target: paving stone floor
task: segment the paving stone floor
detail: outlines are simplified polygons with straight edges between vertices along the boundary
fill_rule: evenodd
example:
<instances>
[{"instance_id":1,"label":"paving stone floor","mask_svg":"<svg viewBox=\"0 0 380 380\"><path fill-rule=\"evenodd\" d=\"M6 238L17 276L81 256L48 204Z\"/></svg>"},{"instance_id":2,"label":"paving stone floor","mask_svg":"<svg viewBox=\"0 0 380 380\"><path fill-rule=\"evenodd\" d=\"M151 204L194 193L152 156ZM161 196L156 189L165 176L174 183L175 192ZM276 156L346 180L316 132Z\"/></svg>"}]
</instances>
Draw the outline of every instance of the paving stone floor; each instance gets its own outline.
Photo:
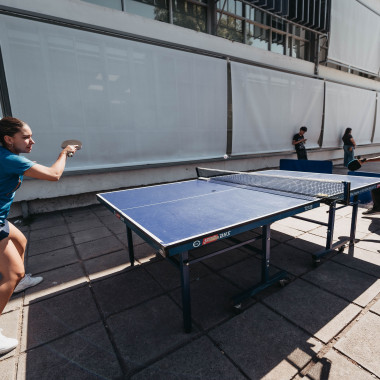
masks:
<instances>
[{"instance_id":1,"label":"paving stone floor","mask_svg":"<svg viewBox=\"0 0 380 380\"><path fill-rule=\"evenodd\" d=\"M26 265L27 271L45 277L42 283L12 298L0 319L0 325L7 336L18 337L20 343L16 350L0 357L0 380L47 379L161 379L165 380L178 379L232 380L237 379L324 379L337 380L380 379L380 215L362 216L363 207L359 209L356 246L341 253L335 252L323 259L319 267L314 267L310 253L322 249L325 243L326 227L290 218L272 224L272 272L284 269L289 273L290 283L284 287L274 285L246 302L238 314L231 306L231 298L260 279L260 257L256 252L245 248L210 258L191 267L191 287L193 330L189 335L183 332L179 272L134 234L134 243L137 262L133 268L129 265L125 226L101 205L35 216L30 222L20 227L28 238ZM335 239L348 235L351 209L347 207L337 212ZM304 213L310 217L327 222L327 205ZM206 247L193 255L203 255L210 247ZM223 248L229 241L222 241L216 244Z\"/></svg>"}]
</instances>

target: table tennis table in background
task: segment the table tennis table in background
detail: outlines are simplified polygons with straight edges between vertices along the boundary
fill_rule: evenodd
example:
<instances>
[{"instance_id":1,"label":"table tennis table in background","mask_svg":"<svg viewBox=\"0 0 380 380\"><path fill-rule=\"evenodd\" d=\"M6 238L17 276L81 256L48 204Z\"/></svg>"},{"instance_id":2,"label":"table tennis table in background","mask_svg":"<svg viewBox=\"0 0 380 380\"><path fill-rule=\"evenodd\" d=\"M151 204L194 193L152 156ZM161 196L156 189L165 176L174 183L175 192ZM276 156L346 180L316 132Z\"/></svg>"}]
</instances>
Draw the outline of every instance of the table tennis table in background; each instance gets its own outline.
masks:
<instances>
[{"instance_id":1,"label":"table tennis table in background","mask_svg":"<svg viewBox=\"0 0 380 380\"><path fill-rule=\"evenodd\" d=\"M269 276L270 258L270 227L273 222L289 217L296 217L327 226L326 246L324 250L311 254L316 262L325 254L348 243L354 244L358 206L357 198L360 193L379 187L380 178L373 178L276 170L271 170L256 172L234 172L221 170L197 168L198 179L153 186L97 194L97 199L126 224L130 263L134 265L132 230L152 246L164 257L176 264L181 273L182 303L185 332L191 332L191 312L189 266L207 258L249 245L260 239L262 244L261 281L233 299L235 305L239 304L245 299L287 277L285 270ZM348 205L352 206L350 237L344 242L332 243L335 217L335 210ZM191 251L224 239L228 239L247 231L256 229L261 226L261 234L233 244L225 248L197 258L191 258ZM325 202L329 205L329 216L327 224L297 215L318 207ZM354 200L350 203L350 197L354 196Z\"/></svg>"}]
</instances>

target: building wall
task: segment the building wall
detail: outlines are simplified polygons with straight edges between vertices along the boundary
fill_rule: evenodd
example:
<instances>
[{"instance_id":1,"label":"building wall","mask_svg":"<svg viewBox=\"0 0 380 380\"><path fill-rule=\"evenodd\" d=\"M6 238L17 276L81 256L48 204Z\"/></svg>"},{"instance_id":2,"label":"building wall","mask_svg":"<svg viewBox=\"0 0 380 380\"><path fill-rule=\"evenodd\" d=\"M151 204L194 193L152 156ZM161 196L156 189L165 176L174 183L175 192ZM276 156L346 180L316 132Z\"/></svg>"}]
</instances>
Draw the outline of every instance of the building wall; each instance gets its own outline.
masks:
<instances>
[{"instance_id":1,"label":"building wall","mask_svg":"<svg viewBox=\"0 0 380 380\"><path fill-rule=\"evenodd\" d=\"M71 27L81 30L97 32L102 34L174 49L173 51L186 51L192 54L211 56L226 63L230 59L244 64L263 67L328 82L333 82L378 92L380 91L380 83L378 82L319 65L317 76L313 63L263 50L250 46L230 41L214 36L167 24L76 0L63 0L59 1L45 0L0 0L0 11L7 16L36 17L37 22L43 21L66 27ZM257 154L237 154L226 160L221 157L202 158L173 162L156 162L130 166L126 165L122 168L88 168L80 170L69 160L67 172L58 183L48 183L30 179L26 179L21 189L17 192L15 204L12 211L13 216L20 215L23 211L21 205L27 203L30 212L35 213L95 203L95 192L195 178L195 166L205 166L235 170L255 170L278 166L279 158L296 158L289 141L289 150ZM343 155L342 148L315 148L309 154L309 159L329 159L341 162ZM374 154L379 152L379 144L364 144L357 149L357 154ZM54 160L50 151L47 159ZM41 112L41 122L45 113ZM84 149L92 149L86 145Z\"/></svg>"}]
</instances>

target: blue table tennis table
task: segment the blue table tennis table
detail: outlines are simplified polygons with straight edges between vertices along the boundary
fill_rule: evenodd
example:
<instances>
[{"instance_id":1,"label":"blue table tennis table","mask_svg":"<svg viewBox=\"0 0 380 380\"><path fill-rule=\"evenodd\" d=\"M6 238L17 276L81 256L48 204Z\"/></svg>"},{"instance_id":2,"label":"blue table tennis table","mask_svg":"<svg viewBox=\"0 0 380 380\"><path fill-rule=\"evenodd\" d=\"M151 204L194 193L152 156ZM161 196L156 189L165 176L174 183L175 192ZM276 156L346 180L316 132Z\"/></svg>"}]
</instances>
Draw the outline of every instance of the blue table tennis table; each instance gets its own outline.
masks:
<instances>
[{"instance_id":1,"label":"blue table tennis table","mask_svg":"<svg viewBox=\"0 0 380 380\"><path fill-rule=\"evenodd\" d=\"M295 217L327 226L326 248L311 255L316 263L322 255L342 247L347 243L354 244L358 206L358 194L379 187L380 178L360 177L353 176L277 170L271 170L249 173L231 172L197 168L198 179L153 186L97 194L97 198L126 225L130 263L134 266L134 255L132 233L133 231L179 268L181 276L182 300L184 328L186 332L191 332L191 314L189 265L205 259L240 247L247 246L260 239L262 248L261 281L232 300L237 306L245 299L288 276L285 270L269 276L270 256L270 227L273 222L289 217ZM230 237L261 227L261 234L208 254L198 258L191 258L188 252ZM352 205L350 237L333 245L333 234L336 209ZM329 205L329 216L327 224L297 215L318 207L325 202ZM341 185L329 195L324 187L316 194L306 192L301 194L294 190L297 186L310 183ZM254 183L240 183L223 179L235 175L254 179ZM269 188L262 186L260 177L276 185ZM287 190L281 185L288 182ZM353 196L354 202L348 201Z\"/></svg>"}]
</instances>

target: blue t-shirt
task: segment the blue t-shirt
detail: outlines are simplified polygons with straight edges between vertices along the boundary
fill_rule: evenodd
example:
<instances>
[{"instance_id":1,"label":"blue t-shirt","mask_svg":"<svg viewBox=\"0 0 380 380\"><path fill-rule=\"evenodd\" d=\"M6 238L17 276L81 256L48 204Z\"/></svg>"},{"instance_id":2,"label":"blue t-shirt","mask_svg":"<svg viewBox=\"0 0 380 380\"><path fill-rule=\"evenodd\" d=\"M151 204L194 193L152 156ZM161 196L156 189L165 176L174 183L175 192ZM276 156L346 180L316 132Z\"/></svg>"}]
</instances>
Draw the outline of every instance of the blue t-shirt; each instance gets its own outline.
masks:
<instances>
[{"instance_id":1,"label":"blue t-shirt","mask_svg":"<svg viewBox=\"0 0 380 380\"><path fill-rule=\"evenodd\" d=\"M4 223L4 221L7 217L17 189L20 187L23 180L23 175L25 171L32 167L35 163L24 157L13 153L6 149L0 146L0 223Z\"/></svg>"}]
</instances>

